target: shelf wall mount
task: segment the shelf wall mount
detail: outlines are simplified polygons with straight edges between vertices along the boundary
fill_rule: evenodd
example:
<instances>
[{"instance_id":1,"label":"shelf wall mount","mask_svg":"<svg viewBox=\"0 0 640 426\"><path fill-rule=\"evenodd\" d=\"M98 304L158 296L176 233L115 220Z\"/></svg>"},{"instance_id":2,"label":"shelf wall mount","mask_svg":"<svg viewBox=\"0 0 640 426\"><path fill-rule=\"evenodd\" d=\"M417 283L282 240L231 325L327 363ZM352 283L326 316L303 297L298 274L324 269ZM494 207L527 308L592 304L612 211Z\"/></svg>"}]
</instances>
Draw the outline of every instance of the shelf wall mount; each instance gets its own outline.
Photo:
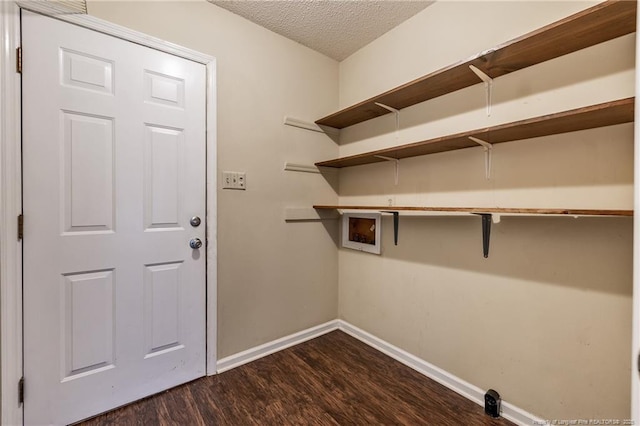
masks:
<instances>
[{"instance_id":1,"label":"shelf wall mount","mask_svg":"<svg viewBox=\"0 0 640 426\"><path fill-rule=\"evenodd\" d=\"M486 99L486 111L487 117L490 117L491 113L492 97L493 79L480 69L473 65L469 65L470 70L474 73L484 82Z\"/></svg>"},{"instance_id":2,"label":"shelf wall mount","mask_svg":"<svg viewBox=\"0 0 640 426\"><path fill-rule=\"evenodd\" d=\"M375 101L375 105L376 105L385 109L395 114L395 136L396 144L399 140L400 118L400 111L397 109L381 103ZM382 159L388 161L395 161L395 184L397 187L399 180L399 159L390 157L389 156L375 155L374 157Z\"/></svg>"},{"instance_id":3,"label":"shelf wall mount","mask_svg":"<svg viewBox=\"0 0 640 426\"><path fill-rule=\"evenodd\" d=\"M283 123L285 125L302 129L308 130L314 132L327 134L331 136L337 137L340 133L339 129L337 129L327 126L320 126L315 123L299 119L294 117L288 116L284 116Z\"/></svg>"},{"instance_id":4,"label":"shelf wall mount","mask_svg":"<svg viewBox=\"0 0 640 426\"><path fill-rule=\"evenodd\" d=\"M389 213L393 215L394 231L394 245L397 246L398 244L399 224L399 212L397 211L380 211L380 213Z\"/></svg>"},{"instance_id":5,"label":"shelf wall mount","mask_svg":"<svg viewBox=\"0 0 640 426\"><path fill-rule=\"evenodd\" d=\"M396 143L399 143L400 118L400 111L397 109L387 105L377 102L374 104L391 112L394 113L395 117L395 137Z\"/></svg>"},{"instance_id":6,"label":"shelf wall mount","mask_svg":"<svg viewBox=\"0 0 640 426\"><path fill-rule=\"evenodd\" d=\"M380 155L375 155L374 157L382 159L386 161L393 161L395 164L395 179L394 181L396 186L398 185L399 181L399 159Z\"/></svg>"},{"instance_id":7,"label":"shelf wall mount","mask_svg":"<svg viewBox=\"0 0 640 426\"><path fill-rule=\"evenodd\" d=\"M482 213L478 215L480 215L482 219L482 234L483 250L483 254L484 258L488 258L489 252L490 242L490 238L492 219L492 214L486 213Z\"/></svg>"},{"instance_id":8,"label":"shelf wall mount","mask_svg":"<svg viewBox=\"0 0 640 426\"><path fill-rule=\"evenodd\" d=\"M390 112L394 113L395 117L395 135L397 141L399 139L400 115L400 111L397 109L381 103L375 101L375 105L385 109Z\"/></svg>"},{"instance_id":9,"label":"shelf wall mount","mask_svg":"<svg viewBox=\"0 0 640 426\"><path fill-rule=\"evenodd\" d=\"M493 145L490 143L478 138L471 136L467 137L473 141L482 146L484 150L485 156L485 176L487 180L490 180L491 174L492 159Z\"/></svg>"},{"instance_id":10,"label":"shelf wall mount","mask_svg":"<svg viewBox=\"0 0 640 426\"><path fill-rule=\"evenodd\" d=\"M312 165L301 164L295 163L285 162L284 166L284 170L286 171L290 171L310 173L321 174L320 170L316 166Z\"/></svg>"}]
</instances>

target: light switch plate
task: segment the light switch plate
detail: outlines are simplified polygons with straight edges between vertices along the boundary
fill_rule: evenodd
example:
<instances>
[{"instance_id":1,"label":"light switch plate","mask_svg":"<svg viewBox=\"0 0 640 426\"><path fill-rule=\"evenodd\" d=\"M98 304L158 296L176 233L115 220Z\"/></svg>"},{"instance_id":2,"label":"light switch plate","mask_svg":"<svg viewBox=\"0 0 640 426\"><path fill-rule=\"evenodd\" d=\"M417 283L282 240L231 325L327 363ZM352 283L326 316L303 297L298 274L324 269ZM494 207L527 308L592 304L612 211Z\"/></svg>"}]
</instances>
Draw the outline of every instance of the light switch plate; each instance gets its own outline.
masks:
<instances>
[{"instance_id":1,"label":"light switch plate","mask_svg":"<svg viewBox=\"0 0 640 426\"><path fill-rule=\"evenodd\" d=\"M222 176L222 188L227 189L246 190L246 173L244 172L223 171Z\"/></svg>"}]
</instances>

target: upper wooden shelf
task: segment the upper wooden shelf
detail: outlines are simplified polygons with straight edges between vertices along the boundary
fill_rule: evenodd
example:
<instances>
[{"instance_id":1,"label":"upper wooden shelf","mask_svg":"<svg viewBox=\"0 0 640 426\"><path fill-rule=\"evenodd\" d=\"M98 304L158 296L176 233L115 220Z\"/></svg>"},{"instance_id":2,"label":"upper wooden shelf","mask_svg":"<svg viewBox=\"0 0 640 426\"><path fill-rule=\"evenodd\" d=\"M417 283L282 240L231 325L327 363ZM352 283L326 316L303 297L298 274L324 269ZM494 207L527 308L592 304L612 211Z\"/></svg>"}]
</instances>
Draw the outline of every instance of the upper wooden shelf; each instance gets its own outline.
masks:
<instances>
[{"instance_id":1,"label":"upper wooden shelf","mask_svg":"<svg viewBox=\"0 0 640 426\"><path fill-rule=\"evenodd\" d=\"M476 137L492 144L501 143L556 134L626 123L634 121L634 97L619 100L533 118L496 126L474 130L394 147L316 163L316 166L340 168L387 161L379 156L400 159L471 147L480 147L468 137Z\"/></svg>"},{"instance_id":2,"label":"upper wooden shelf","mask_svg":"<svg viewBox=\"0 0 640 426\"><path fill-rule=\"evenodd\" d=\"M482 52L472 57L429 74L316 121L318 125L328 126L340 129L389 113L389 111L375 104L377 102L397 109L401 109L480 83L480 79L469 69L469 65L474 65L492 78L497 77L619 37L636 31L636 1L620 0L609 0L491 49Z\"/></svg>"},{"instance_id":3,"label":"upper wooden shelf","mask_svg":"<svg viewBox=\"0 0 640 426\"><path fill-rule=\"evenodd\" d=\"M408 206L369 206L347 205L314 205L313 208L320 210L352 210L414 212L453 213L484 214L524 215L535 216L541 215L564 216L633 216L633 210L613 210L591 209L548 209L526 208L493 208L471 207L430 207Z\"/></svg>"}]
</instances>

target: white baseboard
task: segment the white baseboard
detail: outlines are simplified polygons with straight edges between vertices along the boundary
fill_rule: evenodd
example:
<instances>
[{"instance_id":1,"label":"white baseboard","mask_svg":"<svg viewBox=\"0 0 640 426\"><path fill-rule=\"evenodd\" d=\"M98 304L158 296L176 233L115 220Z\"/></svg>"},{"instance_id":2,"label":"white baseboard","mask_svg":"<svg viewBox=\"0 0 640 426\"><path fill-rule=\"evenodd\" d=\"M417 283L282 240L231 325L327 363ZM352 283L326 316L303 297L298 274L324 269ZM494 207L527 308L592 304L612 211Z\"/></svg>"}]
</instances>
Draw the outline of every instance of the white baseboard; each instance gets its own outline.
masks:
<instances>
[{"instance_id":1,"label":"white baseboard","mask_svg":"<svg viewBox=\"0 0 640 426\"><path fill-rule=\"evenodd\" d=\"M339 329L364 343L385 354L483 407L485 391L440 368L405 351L343 320L334 320L270 342L218 360L217 365L218 374L290 347ZM528 426L535 424L545 424L544 420L513 405L503 400L501 406L501 416L519 425Z\"/></svg>"},{"instance_id":2,"label":"white baseboard","mask_svg":"<svg viewBox=\"0 0 640 426\"><path fill-rule=\"evenodd\" d=\"M381 339L342 320L338 320L338 328L342 331L361 341L409 367L426 376L472 401L484 407L484 391L452 374L433 365ZM506 402L503 400L501 406L501 416L519 425L545 424L542 419L515 406Z\"/></svg>"},{"instance_id":3,"label":"white baseboard","mask_svg":"<svg viewBox=\"0 0 640 426\"><path fill-rule=\"evenodd\" d=\"M266 356L290 347L304 342L338 329L338 320L334 320L284 337L241 352L218 360L217 365L217 372L221 373Z\"/></svg>"}]
</instances>

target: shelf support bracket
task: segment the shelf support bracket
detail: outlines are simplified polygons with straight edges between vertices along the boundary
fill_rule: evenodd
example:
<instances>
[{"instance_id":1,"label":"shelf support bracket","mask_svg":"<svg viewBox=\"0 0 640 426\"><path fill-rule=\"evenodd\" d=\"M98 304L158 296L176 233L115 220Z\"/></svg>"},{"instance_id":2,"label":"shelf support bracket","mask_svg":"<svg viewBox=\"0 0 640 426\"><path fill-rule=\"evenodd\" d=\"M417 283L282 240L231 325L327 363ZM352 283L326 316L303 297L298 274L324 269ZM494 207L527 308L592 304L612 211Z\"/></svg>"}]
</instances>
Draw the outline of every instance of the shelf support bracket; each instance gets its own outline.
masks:
<instances>
[{"instance_id":1,"label":"shelf support bracket","mask_svg":"<svg viewBox=\"0 0 640 426\"><path fill-rule=\"evenodd\" d=\"M485 176L488 181L491 176L492 153L493 145L490 143L475 137L469 136L468 138L474 142L475 142L483 147L485 154Z\"/></svg>"},{"instance_id":2,"label":"shelf support bracket","mask_svg":"<svg viewBox=\"0 0 640 426\"><path fill-rule=\"evenodd\" d=\"M484 82L486 95L486 110L488 118L491 114L491 99L492 91L493 79L484 72L478 68L473 65L469 65L469 68Z\"/></svg>"},{"instance_id":3,"label":"shelf support bracket","mask_svg":"<svg viewBox=\"0 0 640 426\"><path fill-rule=\"evenodd\" d=\"M399 225L399 212L397 211L381 211L381 213L388 213L393 214L394 232L394 243L397 247L398 243Z\"/></svg>"},{"instance_id":4,"label":"shelf support bracket","mask_svg":"<svg viewBox=\"0 0 640 426\"><path fill-rule=\"evenodd\" d=\"M382 159L387 161L391 161L395 162L395 184L397 187L399 180L399 159L394 158L380 155L374 155L374 157Z\"/></svg>"},{"instance_id":5,"label":"shelf support bracket","mask_svg":"<svg viewBox=\"0 0 640 426\"><path fill-rule=\"evenodd\" d=\"M399 138L400 118L400 111L397 109L381 103L375 102L375 106L376 105L385 109L395 114L395 136L396 142L399 142Z\"/></svg>"},{"instance_id":6,"label":"shelf support bracket","mask_svg":"<svg viewBox=\"0 0 640 426\"><path fill-rule=\"evenodd\" d=\"M492 214L481 213L480 215L482 219L482 230L483 252L484 258L488 258L489 252L490 240L490 236L492 220Z\"/></svg>"}]
</instances>

